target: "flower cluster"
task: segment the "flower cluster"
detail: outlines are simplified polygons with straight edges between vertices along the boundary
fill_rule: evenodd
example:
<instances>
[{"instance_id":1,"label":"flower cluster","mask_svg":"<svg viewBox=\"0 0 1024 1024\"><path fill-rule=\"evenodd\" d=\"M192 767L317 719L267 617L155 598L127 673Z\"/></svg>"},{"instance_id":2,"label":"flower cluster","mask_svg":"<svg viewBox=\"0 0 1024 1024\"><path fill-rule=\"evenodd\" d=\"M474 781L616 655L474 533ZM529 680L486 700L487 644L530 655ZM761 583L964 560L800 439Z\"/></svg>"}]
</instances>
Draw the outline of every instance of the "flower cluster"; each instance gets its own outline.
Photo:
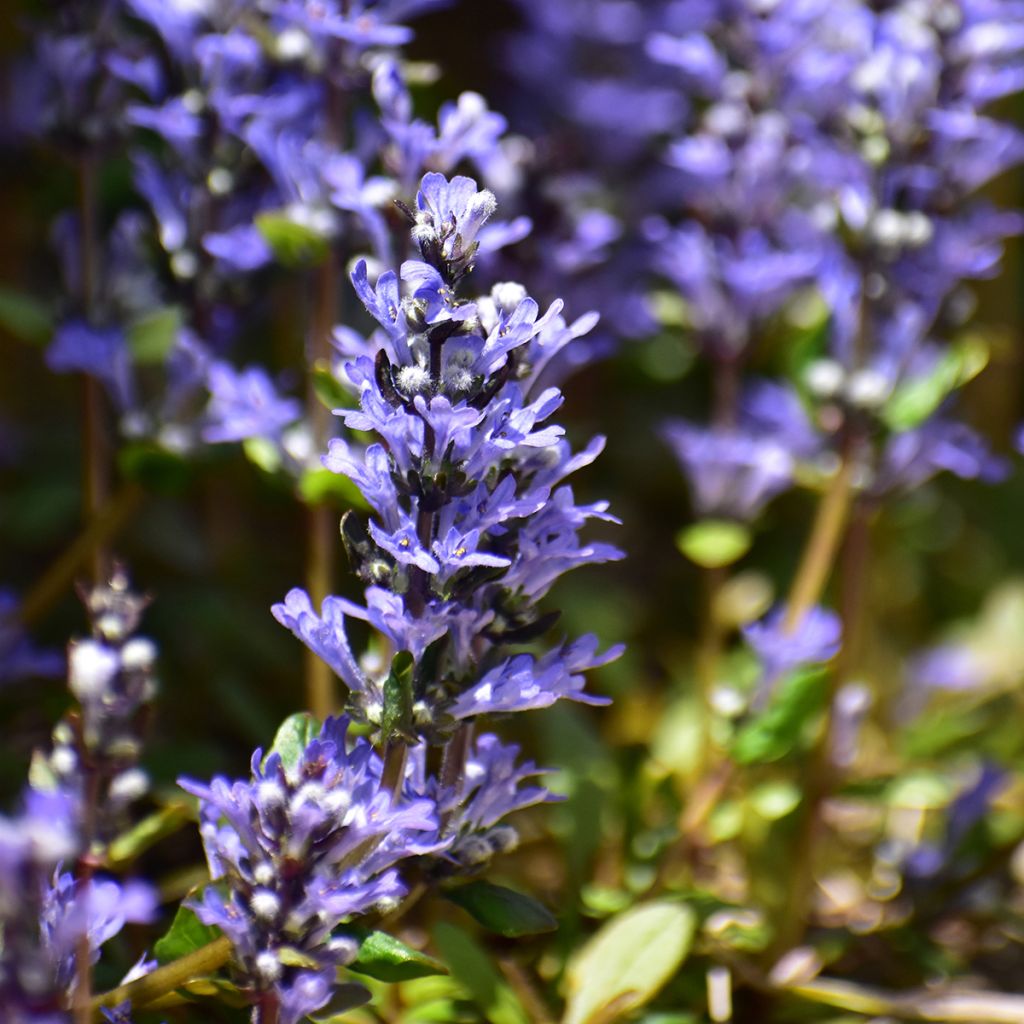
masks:
<instances>
[{"instance_id":1,"label":"flower cluster","mask_svg":"<svg viewBox=\"0 0 1024 1024\"><path fill-rule=\"evenodd\" d=\"M342 334L346 377L358 396L359 408L338 410L348 428L375 433L378 440L362 450L341 439L333 440L323 464L355 481L374 514L366 525L348 516L342 528L353 567L367 584L364 606L330 596L318 614L303 591L293 590L273 614L328 663L351 690L352 714L388 731L390 674L365 671L352 652L346 633L346 615L371 622L394 650L413 656L405 702L406 729L436 739L450 734L456 722L488 713L542 707L562 697L584 700L582 673L615 654L598 655L595 638L586 637L539 658L531 654L503 655L502 648L545 633L552 623L536 606L560 574L579 565L620 557L610 544L581 544L578 533L589 518L609 519L605 503L577 506L566 477L598 455L602 439L575 455L562 437L562 429L546 422L563 401L556 387L543 387L545 367L559 351L592 324L589 317L567 325L557 303L543 313L518 285L500 284L485 298L468 302L457 290L476 253L495 198L466 178L427 174L418 193L411 231L423 258L403 262L400 275L388 270L371 287L365 262L357 263L352 282L381 329L367 342Z\"/></svg>"},{"instance_id":2,"label":"flower cluster","mask_svg":"<svg viewBox=\"0 0 1024 1024\"><path fill-rule=\"evenodd\" d=\"M329 1004L339 967L355 958L356 946L341 926L352 917L399 902L406 890L396 868L401 859L418 858L431 877L478 871L495 855L515 846L518 834L501 820L511 812L550 798L542 787L525 783L538 769L517 762L518 751L487 732L472 739L472 722L485 715L547 706L560 697L602 703L583 692L584 672L619 654L598 654L596 637L588 636L541 655L508 650L547 632L554 620L536 606L560 574L576 566L620 557L609 544L581 544L578 533L589 518L609 518L604 503L579 507L565 478L597 456L600 439L575 456L550 418L562 401L557 389L542 387L545 368L564 346L588 329L590 318L567 325L557 304L543 314L520 286L506 283L473 302L459 291L485 241L496 198L470 179L430 173L422 180L414 209L405 208L419 255L370 283L366 261L355 264L352 283L379 327L369 340L339 331L346 375L359 407L338 410L349 428L377 435L366 448L335 438L323 464L357 483L373 513L366 523L349 514L341 525L353 566L366 583L364 606L330 595L318 611L298 588L272 609L276 617L331 667L350 689L349 714L380 736L382 755L365 740L348 738L349 719L334 719L287 765L279 753L254 755L250 782L181 783L200 799L203 839L214 881L193 904L202 921L219 926L231 938L243 983L256 1007L271 1002L286 1024ZM345 619L363 619L375 629L393 655L390 663L354 656ZM431 744L445 747L437 774L427 761Z\"/></svg>"},{"instance_id":3,"label":"flower cluster","mask_svg":"<svg viewBox=\"0 0 1024 1024\"><path fill-rule=\"evenodd\" d=\"M203 839L213 879L228 886L209 885L192 906L203 922L220 927L234 944L236 962L257 1003L262 992L273 991L278 997L282 1024L292 1024L327 1005L335 986L337 968L354 960L359 944L345 934L334 934L343 921L377 907L396 906L406 891L395 868L396 860L433 850L438 826L434 802L425 799L394 797L382 783L383 763L366 740L347 741L348 721L332 718L289 767L276 752L264 759L262 750L253 755L251 781L230 783L218 777L207 786L183 779L182 786L200 799Z\"/></svg>"},{"instance_id":4,"label":"flower cluster","mask_svg":"<svg viewBox=\"0 0 1024 1024\"><path fill-rule=\"evenodd\" d=\"M0 951L0 1001L11 1024L66 1024L83 946L87 945L91 964L98 959L100 947L119 932L127 922L148 922L155 916L155 892L148 884L135 882L122 883L101 877L81 878L61 869L84 854L80 801L62 789L43 790L31 788L26 791L23 810L16 818L0 818Z\"/></svg>"},{"instance_id":5,"label":"flower cluster","mask_svg":"<svg viewBox=\"0 0 1024 1024\"><path fill-rule=\"evenodd\" d=\"M91 637L71 642L68 655L68 686L79 706L54 728L52 748L44 764L55 785L74 796L80 807L81 822L91 841L107 841L124 821L127 808L147 791L148 779L138 764L149 705L156 694L155 668L156 648L150 639L135 635L147 599L132 591L125 570L117 567L108 582L82 592L91 625Z\"/></svg>"},{"instance_id":6,"label":"flower cluster","mask_svg":"<svg viewBox=\"0 0 1024 1024\"><path fill-rule=\"evenodd\" d=\"M60 319L46 357L51 370L88 373L104 384L127 438L148 438L179 454L204 443L266 438L278 447L278 460L299 472L323 438L310 441L301 403L281 396L272 375L256 364L238 370L239 344L258 321L264 280L276 270L297 271L366 250L385 262L392 258L393 198L409 190L427 167L448 171L466 160L507 189L516 183L514 160L503 138L506 123L474 92L441 107L436 125L415 117L399 49L413 37L405 21L444 0L415 3L274 3L257 6L162 4L141 0L112 0L99 5L70 4L56 25L35 37L36 49L20 71L34 116L21 116L16 125L26 133L67 145L82 171L81 210L61 217L53 234L65 280ZM105 237L95 186L97 171L114 140L130 154L135 189L147 211L124 211ZM504 242L523 237L530 225L523 217L507 226ZM86 106L89 116L65 108ZM310 364L325 355L311 349Z\"/></svg>"}]
</instances>

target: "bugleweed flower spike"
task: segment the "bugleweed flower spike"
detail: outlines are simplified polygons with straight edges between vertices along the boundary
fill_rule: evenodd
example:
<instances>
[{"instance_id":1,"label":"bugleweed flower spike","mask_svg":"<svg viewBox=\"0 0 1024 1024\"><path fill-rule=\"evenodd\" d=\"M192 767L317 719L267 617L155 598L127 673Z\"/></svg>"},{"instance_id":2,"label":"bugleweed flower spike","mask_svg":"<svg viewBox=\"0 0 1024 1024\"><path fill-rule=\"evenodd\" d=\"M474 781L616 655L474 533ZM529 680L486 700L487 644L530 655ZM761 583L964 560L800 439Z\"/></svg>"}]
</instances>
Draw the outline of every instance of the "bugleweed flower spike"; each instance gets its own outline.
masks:
<instances>
[{"instance_id":1,"label":"bugleweed flower spike","mask_svg":"<svg viewBox=\"0 0 1024 1024\"><path fill-rule=\"evenodd\" d=\"M198 917L230 937L241 982L260 1024L290 1024L350 994L337 987L337 967L354 960L358 947L344 927L353 917L398 904L406 892L401 863L417 857L428 880L478 872L495 855L516 846L518 834L501 820L510 812L549 798L543 787L525 784L538 770L489 732L473 737L473 724L484 715L544 707L561 698L604 704L583 690L585 672L619 655L619 647L600 654L596 638L588 635L542 654L515 649L544 636L557 618L537 606L560 574L577 566L621 557L609 544L580 542L579 531L592 518L612 520L605 503L578 506L566 478L598 455L603 438L573 455L560 427L547 422L563 400L557 388L542 386L549 361L594 323L590 316L567 325L558 302L543 314L518 284L504 283L472 302L460 294L497 201L468 178L427 174L412 209L403 205L419 255L370 283L366 261L359 260L351 273L355 289L379 327L368 341L339 330L344 375L359 406L337 410L348 428L377 435L366 448L335 438L323 464L355 481L373 513L367 522L346 514L341 530L353 567L366 584L364 605L330 595L318 612L305 592L295 588L272 610L349 688L348 714L375 737L380 753L365 739L350 740L348 719L333 719L287 764L278 753L253 755L251 782L182 783L200 802L203 839L215 885L191 903ZM365 620L379 635L376 649L357 659L347 635L348 618ZM444 746L436 775L426 750Z\"/></svg>"},{"instance_id":2,"label":"bugleweed flower spike","mask_svg":"<svg viewBox=\"0 0 1024 1024\"><path fill-rule=\"evenodd\" d=\"M366 524L350 513L341 527L352 565L366 584L365 605L330 596L318 613L302 590L292 590L273 614L331 665L350 690L351 714L380 729L385 742L400 737L444 743L479 715L543 707L560 698L600 702L584 693L582 673L618 655L618 649L598 655L596 638L588 636L543 655L509 653L509 648L545 634L553 622L537 605L561 573L581 565L618 558L621 553L606 543L582 543L578 533L589 518L611 520L606 503L578 506L566 478L600 453L602 437L573 455L560 427L547 422L563 401L557 388L543 386L545 366L567 345L593 325L589 316L567 325L557 302L544 313L517 283L496 284L490 295L470 302L458 291L478 249L478 235L495 208L494 196L467 178L427 174L409 216L421 258L403 262L399 273L385 271L371 287L365 262L358 261L351 276L360 298L381 327L368 342L339 334L347 381L358 397L358 408L337 410L349 428L374 433L378 439L364 449L334 439L323 464L355 481L374 514ZM346 616L370 622L397 655L391 667L368 672L353 652L346 633Z\"/></svg>"}]
</instances>

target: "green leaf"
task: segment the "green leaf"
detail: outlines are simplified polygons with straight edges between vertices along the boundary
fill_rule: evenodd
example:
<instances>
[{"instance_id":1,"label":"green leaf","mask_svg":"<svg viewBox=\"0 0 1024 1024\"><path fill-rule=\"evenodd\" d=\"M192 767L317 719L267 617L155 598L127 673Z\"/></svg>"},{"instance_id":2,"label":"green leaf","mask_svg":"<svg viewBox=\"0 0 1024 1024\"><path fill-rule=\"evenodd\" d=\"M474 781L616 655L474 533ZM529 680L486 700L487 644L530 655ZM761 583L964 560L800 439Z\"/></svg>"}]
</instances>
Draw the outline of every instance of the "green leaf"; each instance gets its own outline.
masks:
<instances>
[{"instance_id":1,"label":"green leaf","mask_svg":"<svg viewBox=\"0 0 1024 1024\"><path fill-rule=\"evenodd\" d=\"M153 946L153 955L160 964L166 964L185 956L216 940L222 934L219 928L202 923L191 909L181 904L178 908L169 930Z\"/></svg>"},{"instance_id":2,"label":"green leaf","mask_svg":"<svg viewBox=\"0 0 1024 1024\"><path fill-rule=\"evenodd\" d=\"M909 379L897 387L882 410L882 418L889 428L898 432L907 431L919 425L931 415L952 391L973 379L987 364L990 351L985 340L976 333L960 338L946 350L929 373Z\"/></svg>"},{"instance_id":3,"label":"green leaf","mask_svg":"<svg viewBox=\"0 0 1024 1024\"><path fill-rule=\"evenodd\" d=\"M182 312L178 306L166 306L149 313L132 323L128 328L127 335L128 346L136 362L142 365L162 364L175 346L182 323Z\"/></svg>"},{"instance_id":4,"label":"green leaf","mask_svg":"<svg viewBox=\"0 0 1024 1024\"><path fill-rule=\"evenodd\" d=\"M194 818L193 809L185 802L175 802L151 814L112 841L108 851L108 862L111 867L119 867L129 863L160 840L175 833L185 824Z\"/></svg>"},{"instance_id":5,"label":"green leaf","mask_svg":"<svg viewBox=\"0 0 1024 1024\"><path fill-rule=\"evenodd\" d=\"M348 477L324 468L317 468L306 471L300 478L298 487L300 496L304 502L311 505L322 504L341 504L350 508L355 507L365 509L369 507L357 486Z\"/></svg>"},{"instance_id":6,"label":"green leaf","mask_svg":"<svg viewBox=\"0 0 1024 1024\"><path fill-rule=\"evenodd\" d=\"M762 783L750 791L748 801L753 810L762 818L768 821L780 820L794 811L800 804L802 797L802 790L791 781L779 780Z\"/></svg>"},{"instance_id":7,"label":"green leaf","mask_svg":"<svg viewBox=\"0 0 1024 1024\"><path fill-rule=\"evenodd\" d=\"M324 406L331 410L342 407L348 408L354 406L353 397L344 387L328 366L321 364L315 365L312 371L312 381L314 390L318 398Z\"/></svg>"},{"instance_id":8,"label":"green leaf","mask_svg":"<svg viewBox=\"0 0 1024 1024\"><path fill-rule=\"evenodd\" d=\"M319 735L321 726L317 719L307 712L294 713L284 720L278 729L270 749L264 759L264 766L271 755L278 754L286 771L294 769L309 743Z\"/></svg>"},{"instance_id":9,"label":"green leaf","mask_svg":"<svg viewBox=\"0 0 1024 1024\"><path fill-rule=\"evenodd\" d=\"M452 975L482 1012L489 1024L528 1024L530 1018L510 988L504 981L485 950L465 932L446 922L440 922L434 927L433 938Z\"/></svg>"},{"instance_id":10,"label":"green leaf","mask_svg":"<svg viewBox=\"0 0 1024 1024\"><path fill-rule=\"evenodd\" d=\"M489 930L508 937L516 937L553 931L558 927L557 921L547 908L531 897L511 889L484 881L476 881L444 891L445 897L466 911L480 924Z\"/></svg>"},{"instance_id":11,"label":"green leaf","mask_svg":"<svg viewBox=\"0 0 1024 1024\"><path fill-rule=\"evenodd\" d=\"M825 700L824 671L820 666L792 673L780 683L768 708L738 731L733 743L732 756L741 765L770 762L783 758L799 745L809 724L815 719Z\"/></svg>"},{"instance_id":12,"label":"green leaf","mask_svg":"<svg viewBox=\"0 0 1024 1024\"><path fill-rule=\"evenodd\" d=\"M383 686L383 708L381 716L381 736L385 743L397 735L415 742L413 715L413 674L415 662L411 653L407 651L401 651L393 659L388 677Z\"/></svg>"},{"instance_id":13,"label":"green leaf","mask_svg":"<svg viewBox=\"0 0 1024 1024\"><path fill-rule=\"evenodd\" d=\"M277 260L286 267L310 266L322 262L329 253L329 244L325 237L308 226L297 223L285 213L278 211L269 211L256 215L255 224L264 240L272 249Z\"/></svg>"},{"instance_id":14,"label":"green leaf","mask_svg":"<svg viewBox=\"0 0 1024 1024\"><path fill-rule=\"evenodd\" d=\"M739 523L723 520L704 520L688 527L678 533L676 539L677 546L682 553L693 562L705 568L718 568L728 566L744 556L751 546L752 537L747 527Z\"/></svg>"},{"instance_id":15,"label":"green leaf","mask_svg":"<svg viewBox=\"0 0 1024 1024\"><path fill-rule=\"evenodd\" d=\"M139 441L125 446L118 454L118 467L125 478L136 481L149 491L165 495L182 493L191 478L191 468L188 462L179 455L149 441Z\"/></svg>"},{"instance_id":16,"label":"green leaf","mask_svg":"<svg viewBox=\"0 0 1024 1024\"><path fill-rule=\"evenodd\" d=\"M588 1024L593 1021L615 1019L649 1002L677 971L689 953L696 926L696 914L688 905L662 899L639 905L610 920L591 938L569 963L567 970L569 997L563 1024ZM614 1017L605 1015L614 1006Z\"/></svg>"},{"instance_id":17,"label":"green leaf","mask_svg":"<svg viewBox=\"0 0 1024 1024\"><path fill-rule=\"evenodd\" d=\"M43 344L50 340L53 332L53 321L49 309L33 297L6 286L0 286L0 326L18 340L32 344Z\"/></svg>"},{"instance_id":18,"label":"green leaf","mask_svg":"<svg viewBox=\"0 0 1024 1024\"><path fill-rule=\"evenodd\" d=\"M348 966L348 970L387 982L402 982L430 976L448 974L448 968L441 962L427 954L406 945L389 934L379 931L370 932L360 929L346 929L346 933L361 941L357 959Z\"/></svg>"},{"instance_id":19,"label":"green leaf","mask_svg":"<svg viewBox=\"0 0 1024 1024\"><path fill-rule=\"evenodd\" d=\"M371 1001L373 995L365 986L352 982L337 985L333 988L330 1003L314 1014L309 1015L308 1019L318 1024L347 1024L347 1013L352 1010L365 1005Z\"/></svg>"},{"instance_id":20,"label":"green leaf","mask_svg":"<svg viewBox=\"0 0 1024 1024\"><path fill-rule=\"evenodd\" d=\"M242 444L243 450L246 456L252 463L265 472L271 474L275 473L280 469L282 462L281 451L277 444L265 437L251 437L245 439Z\"/></svg>"}]
</instances>

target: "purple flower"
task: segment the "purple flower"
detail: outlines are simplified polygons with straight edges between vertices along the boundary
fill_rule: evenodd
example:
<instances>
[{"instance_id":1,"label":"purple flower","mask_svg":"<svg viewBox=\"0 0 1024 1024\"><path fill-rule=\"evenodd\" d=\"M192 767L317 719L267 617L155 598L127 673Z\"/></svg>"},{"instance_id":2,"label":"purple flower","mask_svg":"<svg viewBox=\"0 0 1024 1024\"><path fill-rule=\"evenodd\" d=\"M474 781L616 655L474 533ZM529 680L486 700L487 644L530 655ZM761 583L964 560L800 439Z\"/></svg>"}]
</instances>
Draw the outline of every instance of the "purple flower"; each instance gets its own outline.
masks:
<instances>
[{"instance_id":1,"label":"purple flower","mask_svg":"<svg viewBox=\"0 0 1024 1024\"><path fill-rule=\"evenodd\" d=\"M432 801L393 795L382 783L383 763L363 738L349 742L346 719L330 719L293 764L284 764L279 754L254 753L251 779L233 782L217 777L209 785L182 779L181 786L200 799L201 831L212 877L222 884L208 887L190 905L204 923L219 926L232 941L243 985L255 1000L263 992L274 991L280 999L282 1024L294 1024L327 1004L336 983L336 969L355 958L358 943L334 932L344 921L377 907L395 907L407 891L395 867L403 858L425 854L436 848L438 823ZM294 966L288 951L301 953L303 966Z\"/></svg>"},{"instance_id":2,"label":"purple flower","mask_svg":"<svg viewBox=\"0 0 1024 1024\"><path fill-rule=\"evenodd\" d=\"M371 288L365 261L355 264L353 287L381 329L366 342L348 332L338 334L339 349L352 355L339 378L358 394L359 407L336 410L348 428L377 435L369 445L334 439L322 464L354 481L372 510L368 522L350 514L341 528L350 562L366 586L364 605L329 596L318 614L304 592L295 590L272 609L276 618L330 665L350 689L350 707L363 721L381 727L390 666L373 657L357 659L348 638L346 618L361 618L384 635L392 651L412 653L413 725L431 744L451 741L451 720L546 706L561 698L599 702L583 693L584 672L617 656L618 649L598 657L595 638L588 637L540 657L487 652L543 634L552 621L535 606L562 574L579 566L622 557L611 544L581 542L580 531L592 519L616 522L603 502L579 506L565 478L592 461L604 444L601 438L576 455L563 439L564 428L550 421L564 401L557 387L540 387L555 361L594 325L590 315L567 325L557 300L544 313L517 283L501 282L481 301L465 302L458 289L471 264L477 234L495 207L493 197L468 178L424 177L413 232L423 259L403 263L401 278L388 269ZM377 78L378 101L403 113L402 94L393 77Z\"/></svg>"},{"instance_id":3,"label":"purple flower","mask_svg":"<svg viewBox=\"0 0 1024 1024\"><path fill-rule=\"evenodd\" d=\"M207 382L211 397L207 413L207 424L202 434L206 440L213 443L243 440L250 437L276 437L301 416L301 405L296 399L280 397L268 374L258 366L237 371L227 363L217 362L210 365Z\"/></svg>"},{"instance_id":4,"label":"purple flower","mask_svg":"<svg viewBox=\"0 0 1024 1024\"><path fill-rule=\"evenodd\" d=\"M114 403L122 409L129 407L133 399L133 380L126 333L119 327L95 327L82 320L70 320L58 327L46 354L47 366L57 373L79 372L94 376L102 382Z\"/></svg>"},{"instance_id":5,"label":"purple flower","mask_svg":"<svg viewBox=\"0 0 1024 1024\"><path fill-rule=\"evenodd\" d=\"M699 518L726 518L748 522L755 519L770 500L792 484L795 461L789 448L770 437L733 430L704 429L682 421L672 421L663 427L663 434L688 478L695 511Z\"/></svg>"},{"instance_id":6,"label":"purple flower","mask_svg":"<svg viewBox=\"0 0 1024 1024\"><path fill-rule=\"evenodd\" d=\"M763 619L743 627L743 637L760 661L762 673L758 701L763 702L780 679L795 670L828 662L838 653L841 644L842 624L837 614L819 606L809 609L791 626L786 620L786 607L780 606Z\"/></svg>"}]
</instances>

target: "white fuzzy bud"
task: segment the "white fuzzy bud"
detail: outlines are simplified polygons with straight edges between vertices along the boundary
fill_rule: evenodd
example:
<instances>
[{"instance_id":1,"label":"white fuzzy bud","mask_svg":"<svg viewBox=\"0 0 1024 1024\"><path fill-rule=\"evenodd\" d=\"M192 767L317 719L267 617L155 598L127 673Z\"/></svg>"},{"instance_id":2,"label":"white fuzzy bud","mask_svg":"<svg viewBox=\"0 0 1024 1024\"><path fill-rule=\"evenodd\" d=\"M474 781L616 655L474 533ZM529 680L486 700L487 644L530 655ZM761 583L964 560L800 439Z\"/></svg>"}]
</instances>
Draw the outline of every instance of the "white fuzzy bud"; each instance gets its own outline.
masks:
<instances>
[{"instance_id":1,"label":"white fuzzy bud","mask_svg":"<svg viewBox=\"0 0 1024 1024\"><path fill-rule=\"evenodd\" d=\"M891 393L892 386L889 380L883 374L871 369L864 369L852 374L846 385L845 392L847 400L854 406L867 409L877 408L884 403Z\"/></svg>"},{"instance_id":2,"label":"white fuzzy bud","mask_svg":"<svg viewBox=\"0 0 1024 1024\"><path fill-rule=\"evenodd\" d=\"M396 382L401 390L407 394L416 394L426 391L429 387L431 382L430 373L426 368L417 365L403 366L398 372Z\"/></svg>"},{"instance_id":3,"label":"white fuzzy bud","mask_svg":"<svg viewBox=\"0 0 1024 1024\"><path fill-rule=\"evenodd\" d=\"M120 662L116 652L102 644L91 640L84 640L72 646L69 656L69 689L82 702L99 697L109 685L119 670Z\"/></svg>"},{"instance_id":4,"label":"white fuzzy bud","mask_svg":"<svg viewBox=\"0 0 1024 1024\"><path fill-rule=\"evenodd\" d=\"M157 656L157 650L155 644L147 638L137 637L128 641L121 650L121 665L128 672L141 671L147 671L152 668Z\"/></svg>"},{"instance_id":5,"label":"white fuzzy bud","mask_svg":"<svg viewBox=\"0 0 1024 1024\"><path fill-rule=\"evenodd\" d=\"M207 186L212 194L216 196L222 196L228 194L234 186L235 180L233 175L227 168L221 167L215 167L209 173L207 177Z\"/></svg>"},{"instance_id":6,"label":"white fuzzy bud","mask_svg":"<svg viewBox=\"0 0 1024 1024\"><path fill-rule=\"evenodd\" d=\"M274 43L275 55L280 59L286 61L299 60L307 56L311 49L311 41L308 35L297 27L293 26L286 29L279 34Z\"/></svg>"},{"instance_id":7,"label":"white fuzzy bud","mask_svg":"<svg viewBox=\"0 0 1024 1024\"><path fill-rule=\"evenodd\" d=\"M276 954L271 951L265 951L258 954L255 960L256 971L260 977L264 982L269 984L275 982L280 978L282 971L282 966Z\"/></svg>"},{"instance_id":8,"label":"white fuzzy bud","mask_svg":"<svg viewBox=\"0 0 1024 1024\"><path fill-rule=\"evenodd\" d=\"M149 781L145 772L138 768L133 768L120 773L110 784L109 793L110 799L116 802L129 802L139 798L145 794L149 786Z\"/></svg>"},{"instance_id":9,"label":"white fuzzy bud","mask_svg":"<svg viewBox=\"0 0 1024 1024\"><path fill-rule=\"evenodd\" d=\"M281 905L279 897L272 891L268 889L261 889L254 892L250 900L250 907L255 917L259 920L266 922L272 921L280 911Z\"/></svg>"},{"instance_id":10,"label":"white fuzzy bud","mask_svg":"<svg viewBox=\"0 0 1024 1024\"><path fill-rule=\"evenodd\" d=\"M286 800L286 793L284 789L277 781L266 779L259 783L257 790L257 801L260 806L266 808L274 808L283 806Z\"/></svg>"},{"instance_id":11,"label":"white fuzzy bud","mask_svg":"<svg viewBox=\"0 0 1024 1024\"><path fill-rule=\"evenodd\" d=\"M834 397L841 389L845 375L843 367L837 362L833 360L822 359L812 362L807 368L804 375L805 384L814 396L820 399L826 399Z\"/></svg>"},{"instance_id":12,"label":"white fuzzy bud","mask_svg":"<svg viewBox=\"0 0 1024 1024\"><path fill-rule=\"evenodd\" d=\"M276 876L273 866L266 862L260 862L253 870L253 876L254 880L257 884L265 887L271 885Z\"/></svg>"},{"instance_id":13,"label":"white fuzzy bud","mask_svg":"<svg viewBox=\"0 0 1024 1024\"><path fill-rule=\"evenodd\" d=\"M517 282L499 282L492 287L491 295L495 303L506 313L510 313L528 296L525 287Z\"/></svg>"}]
</instances>

